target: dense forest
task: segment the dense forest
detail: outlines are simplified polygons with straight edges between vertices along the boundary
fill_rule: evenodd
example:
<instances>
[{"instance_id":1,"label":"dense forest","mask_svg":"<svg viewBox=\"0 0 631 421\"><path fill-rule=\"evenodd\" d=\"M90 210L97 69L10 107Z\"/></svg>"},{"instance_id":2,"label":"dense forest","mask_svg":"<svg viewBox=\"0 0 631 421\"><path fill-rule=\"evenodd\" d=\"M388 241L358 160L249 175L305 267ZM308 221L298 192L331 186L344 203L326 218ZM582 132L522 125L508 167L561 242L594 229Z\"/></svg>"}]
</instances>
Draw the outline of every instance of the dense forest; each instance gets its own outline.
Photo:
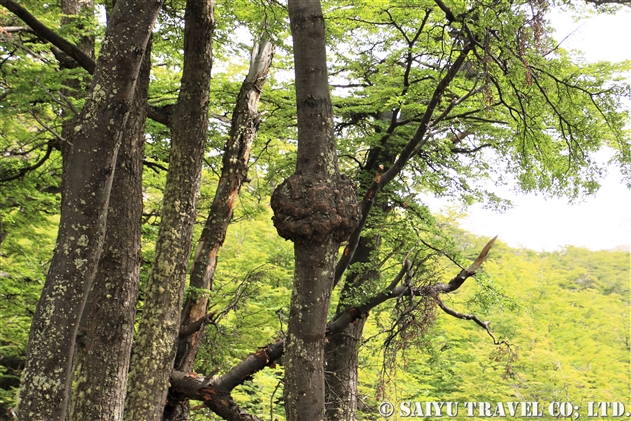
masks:
<instances>
[{"instance_id":1,"label":"dense forest","mask_svg":"<svg viewBox=\"0 0 631 421\"><path fill-rule=\"evenodd\" d=\"M535 0L366 1L64 0L52 2L0 0L0 335L0 417L24 420L331 420L382 419L380 402L542 402L573 402L585 417L588 402L630 402L629 252L572 249L548 253L509 248L498 238L478 238L461 230L453 219L433 213L423 197L449 197L463 208L478 201L499 211L511 205L492 188L510 184L515 190L576 199L595 192L608 166L619 167L627 185L631 185L631 145L625 101L631 93L627 78L631 63L589 63L554 39L547 13L555 6L577 14L614 13L625 1L548 2ZM613 158L604 164L594 157L605 148Z\"/></svg>"},{"instance_id":2,"label":"dense forest","mask_svg":"<svg viewBox=\"0 0 631 421\"><path fill-rule=\"evenodd\" d=\"M425 402L430 401L479 402L539 401L547 416L545 404L568 401L580 406L582 417L587 413L587 401L627 402L631 393L630 256L626 251L594 251L571 247L555 252L540 252L511 248L498 241L474 282L450 298L449 305L492 322L494 334L511 347L497 347L483 329L471 322L455 320L442 312L431 312L431 328L419 326L404 338L386 347L384 343L396 318L395 304L383 307L371 314L359 358L359 419L383 419L377 413L380 402ZM261 207L250 197L244 197L220 254L221 268L215 277L216 287L209 297L218 316L200 352L195 372L206 375L225 371L252 352L252 345L272 343L285 329L292 277L292 246L277 236L270 220L271 212L264 202ZM32 314L56 235L54 219L46 223L17 219L12 224L15 234L2 245L2 297L0 310L6 322L0 329L3 343L2 354L6 361L22 361ZM284 419L282 400L282 360L276 367L263 370L237 388L232 394L239 405L263 419ZM456 222L437 217L440 223L447 224L463 256L475 257L485 240L453 228ZM2 410L7 411L14 403L19 378L14 365L6 364L2 369ZM191 419L219 419L206 408L196 408ZM150 223L144 228L147 239L143 255L148 261L152 256ZM446 260L440 267L441 277L450 278L454 265ZM467 417L462 405L459 410L460 420Z\"/></svg>"}]
</instances>

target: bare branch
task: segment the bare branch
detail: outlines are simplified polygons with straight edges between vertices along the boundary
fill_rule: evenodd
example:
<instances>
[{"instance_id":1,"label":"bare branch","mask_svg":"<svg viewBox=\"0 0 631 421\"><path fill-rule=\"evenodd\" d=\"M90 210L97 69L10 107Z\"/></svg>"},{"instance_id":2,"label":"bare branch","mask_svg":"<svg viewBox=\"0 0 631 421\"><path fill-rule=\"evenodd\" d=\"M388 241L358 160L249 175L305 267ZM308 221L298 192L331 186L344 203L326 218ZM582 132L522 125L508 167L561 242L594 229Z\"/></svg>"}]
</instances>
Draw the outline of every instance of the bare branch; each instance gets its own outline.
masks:
<instances>
[{"instance_id":1,"label":"bare branch","mask_svg":"<svg viewBox=\"0 0 631 421\"><path fill-rule=\"evenodd\" d=\"M446 313L450 315L459 319L466 320L473 320L477 324L486 330L489 336L492 338L495 345L508 344L506 341L498 341L491 331L489 325L490 327L490 321L482 321L476 316L472 314L468 314L460 313L446 306L442 300L438 297L434 297L434 298L441 309Z\"/></svg>"}]
</instances>

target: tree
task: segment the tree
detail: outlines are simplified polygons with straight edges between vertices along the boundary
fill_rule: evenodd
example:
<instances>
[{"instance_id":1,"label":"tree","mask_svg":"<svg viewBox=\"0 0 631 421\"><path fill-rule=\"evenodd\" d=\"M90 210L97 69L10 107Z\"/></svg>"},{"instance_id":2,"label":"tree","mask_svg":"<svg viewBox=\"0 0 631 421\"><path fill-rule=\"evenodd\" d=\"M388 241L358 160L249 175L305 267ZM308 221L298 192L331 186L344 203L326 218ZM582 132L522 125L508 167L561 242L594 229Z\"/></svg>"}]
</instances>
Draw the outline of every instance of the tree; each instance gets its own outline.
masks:
<instances>
[{"instance_id":1,"label":"tree","mask_svg":"<svg viewBox=\"0 0 631 421\"><path fill-rule=\"evenodd\" d=\"M628 87L612 79L625 67L607 64L579 66L547 36L544 3L448 4L438 0L421 4L370 2L350 6L316 1L290 1L288 8L275 3L246 7L221 2L222 12L214 21L213 2L189 0L182 16L182 5L175 2L164 7L155 33L153 77L149 90L146 165L160 172L168 166L166 186L155 211L145 208L145 219L159 215L160 225L150 269L140 295L142 313L134 347L125 413L125 419L188 418L187 399L200 400L223 419L258 419L233 398L234 389L285 353L285 410L288 419L355 419L358 405L358 351L369 311L385 306L391 310L390 355L417 330L427 332L437 308L456 318L473 320L500 344L484 320L451 309L439 295L453 292L476 272L494 242L490 242L469 267L417 196L424 191L501 204L499 199L476 184L487 177L500 182L506 173L514 174L522 189L575 196L595 190L600 169L589 156L604 145L615 146L619 165L628 166L629 141L622 129L627 119L618 102ZM217 260L234 208L234 198L245 181L251 142L258 130L260 142L254 153L252 177L279 183L271 198L278 234L294 242L294 281L287 337L254 351L259 344L248 344L252 354L232 356L221 376L191 374L206 324L219 327L220 319L249 301L238 291L222 312L207 308L220 305L221 295L212 291ZM30 26L23 33L35 33L38 39L7 42L7 57L37 44L42 57L50 57L44 39L94 75L93 86L100 86L110 41L102 45L97 63L10 0L0 2ZM238 23L250 24L252 34L262 30L267 34L253 51L250 73L243 84L216 77L210 82L211 41L215 60L243 47L229 44L227 37ZM203 164L222 173L194 259L186 304L182 305ZM109 192L109 183L120 172L118 167L99 190L87 189L82 193L99 198L91 232L81 266L96 268L107 205L127 201L120 188ZM90 216L80 208L68 210L80 184L82 156L76 149L71 155L62 211L59 241L64 242L69 219ZM64 327L55 340L71 356L76 326L90 285L91 274L71 282L78 305L66 319L53 319ZM266 38L271 38L281 51L277 66L294 56L295 82L272 81L272 89L260 99L265 115L257 114L258 98L272 57ZM33 163L16 160L0 174L5 183L21 182L36 174L53 153L49 142L43 144L48 153ZM126 128L124 114L119 115L108 152L98 163L114 169L118 138L141 139L136 132L143 119L141 105L135 123ZM55 109L64 97L43 86L45 117L29 118L29 123L54 135ZM129 357L130 307L108 302L109 314L126 315L119 354L111 364L124 370ZM51 407L27 386L49 375L27 363L21 412L32 403L48 412ZM44 305L56 294L49 280L34 322L28 362L41 352L36 336ZM444 254L464 265L450 282L444 282L435 272ZM71 365L66 356L62 393L53 420L66 412ZM105 374L87 376L77 369L77 383L87 390L104 383ZM73 398L75 418L98 399L79 392ZM62 270L63 250L57 250L48 277ZM126 3L118 3L107 23L109 35L119 23L117 13ZM282 54L288 22L293 38L293 52ZM107 233L126 229L112 214L107 220ZM99 265L102 276L116 255L103 253ZM87 126L80 120L74 147L85 152L80 139ZM91 292L107 297L107 281L100 281ZM298 138L295 171L291 176L292 140ZM119 408L122 394L104 399L104 405ZM296 102L277 87L295 85ZM265 198L269 192L249 186L246 194ZM97 321L99 306L88 306L87 320ZM119 392L125 388L124 373L110 385ZM135 80L140 60L132 70L115 68ZM90 101L83 105L82 118L92 115ZM5 98L15 101L18 96L7 85ZM120 419L120 408L106 415L97 409L98 414ZM125 99L129 102L134 84L128 81ZM87 327L86 338L95 337L97 327ZM145 103L140 87L135 96L138 104ZM60 18L38 10L49 22ZM222 149L221 164L211 148ZM226 144L207 141L211 138L227 138ZM145 31L153 17L147 8ZM144 36L134 38L145 51ZM345 247L338 261L337 254L342 241ZM166 409L167 379L171 385Z\"/></svg>"},{"instance_id":2,"label":"tree","mask_svg":"<svg viewBox=\"0 0 631 421\"><path fill-rule=\"evenodd\" d=\"M108 34L99 58L87 103L84 105L75 134L69 165L74 171L66 179L59 234L55 251L42 296L33 319L23 380L29 387L21 388L19 416L25 419L42 419L61 420L65 418L72 377L72 358L78 325L100 254L105 229L107 208L116 158L122 135L122 129L127 118L141 61L153 23L160 8L160 3L122 2L117 4L110 22ZM146 14L131 26L124 16L139 7L146 8ZM11 3L2 3L18 12L22 9Z\"/></svg>"}]
</instances>

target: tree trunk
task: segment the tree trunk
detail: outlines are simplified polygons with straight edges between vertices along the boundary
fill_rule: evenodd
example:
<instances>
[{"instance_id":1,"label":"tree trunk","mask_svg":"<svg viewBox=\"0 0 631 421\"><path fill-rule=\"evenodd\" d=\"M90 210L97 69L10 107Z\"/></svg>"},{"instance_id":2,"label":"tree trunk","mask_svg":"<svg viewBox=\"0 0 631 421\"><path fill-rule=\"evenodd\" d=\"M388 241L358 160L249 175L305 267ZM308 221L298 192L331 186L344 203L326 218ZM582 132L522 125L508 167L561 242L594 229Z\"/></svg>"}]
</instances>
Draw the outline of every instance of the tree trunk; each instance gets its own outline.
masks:
<instances>
[{"instance_id":1,"label":"tree trunk","mask_svg":"<svg viewBox=\"0 0 631 421\"><path fill-rule=\"evenodd\" d=\"M142 168L147 94L151 65L151 49L149 41L139 76L133 106L125 128L125 134L119 151L109 204L107 226L103 250L90 296L93 305L85 308L83 319L87 320L83 340L78 342L75 372L75 383L73 389L71 420L122 420L139 284L140 260L140 244L142 209Z\"/></svg>"},{"instance_id":2,"label":"tree trunk","mask_svg":"<svg viewBox=\"0 0 631 421\"><path fill-rule=\"evenodd\" d=\"M184 63L180 92L172 119L170 163L164 194L161 224L154 257L145 292L145 302L132 357L124 420L161 420L165 404L169 376L173 368L180 323L180 317L194 222L196 214L196 204L201 175L201 170L207 136L210 74L212 65L212 36L214 28L214 0L187 0L185 16Z\"/></svg>"},{"instance_id":3,"label":"tree trunk","mask_svg":"<svg viewBox=\"0 0 631 421\"><path fill-rule=\"evenodd\" d=\"M330 337L325 350L327 371L326 376L326 419L330 421L355 421L358 404L357 388L358 384L358 351L366 318L360 318L354 323L348 325L344 331Z\"/></svg>"},{"instance_id":4,"label":"tree trunk","mask_svg":"<svg viewBox=\"0 0 631 421\"><path fill-rule=\"evenodd\" d=\"M63 109L62 114L67 118L62 127L62 138L65 140L60 142L59 148L62 158L62 184L67 176L69 159L72 149L74 129L78 121L79 116L68 115L67 111ZM61 0L61 7L62 14L61 21L61 25L71 25L73 20L80 16L87 11L92 10L94 6L94 0L88 0L82 1L76 0ZM61 91L64 96L75 98L79 98L85 96L86 92L81 89L81 84L80 80L74 79L68 79L64 81L64 87ZM94 58L94 36L81 36L77 47L89 57ZM79 67L79 65L75 60L63 53L52 48L60 64L60 68L65 69L70 69Z\"/></svg>"},{"instance_id":5,"label":"tree trunk","mask_svg":"<svg viewBox=\"0 0 631 421\"><path fill-rule=\"evenodd\" d=\"M69 163L71 169L66 181L57 243L44 288L32 322L26 361L19 397L18 417L23 420L57 421L65 418L72 377L72 359L79 320L95 273L103 241L109 196L117 154L128 112L133 100L134 90L145 46L161 5L160 1L132 0L119 0L108 27L95 72L90 93L82 111L76 131L73 150Z\"/></svg>"},{"instance_id":6,"label":"tree trunk","mask_svg":"<svg viewBox=\"0 0 631 421\"><path fill-rule=\"evenodd\" d=\"M357 229L353 232L340 260L337 264L335 278L339 279L351 263L367 260L371 251L366 238L361 236L364 225L381 189L399 174L413 154L414 149L422 146L426 140L426 131L436 108L441 101L445 91L463 64L468 53L472 50L472 46L467 44L445 74L435 89L417 131L403 149L394 152L387 144L389 134L382 138L381 144L370 151L364 171L369 173L377 171L377 175L371 184L363 187L366 191L362 205L362 219ZM330 370L327 399L327 417L331 420L354 420L357 408L357 379L358 343L361 339L364 323L360 320L356 326L349 326L337 337L333 337L327 348L327 366ZM342 298L336 314L345 311L344 297L348 297L352 290L358 288L366 279L370 279L371 274L365 274L369 277L360 276L348 278L342 293ZM380 164L389 165L385 172L382 165L378 171ZM396 122L396 115L394 115L392 121ZM380 113L380 119L386 114Z\"/></svg>"},{"instance_id":7,"label":"tree trunk","mask_svg":"<svg viewBox=\"0 0 631 421\"><path fill-rule=\"evenodd\" d=\"M367 315L348 325L342 332L331 334L325 348L325 354L327 371L326 380L326 420L352 421L356 419L358 400L357 388L358 384L358 358L359 348ZM372 175L379 170L380 166L391 166L396 156L389 144L391 129L394 130L395 115L393 120L392 112L386 113L378 113L377 119L384 121L391 120L391 126L384 134L378 146L372 147L367 156L366 163L362 171L364 183L361 187L361 191L367 191L370 187L370 180ZM336 310L337 315L341 314L349 309L349 300L353 298L354 291L359 291L365 283L375 279L379 274L374 270L369 270L364 273L350 273L346 278ZM370 238L361 236L356 250L350 262L349 266L355 263L368 263L373 252L377 249L381 239L377 235ZM387 213L388 204L381 201L380 205L382 212ZM380 133L379 127L375 126L375 132Z\"/></svg>"},{"instance_id":8,"label":"tree trunk","mask_svg":"<svg viewBox=\"0 0 631 421\"><path fill-rule=\"evenodd\" d=\"M362 317L349 325L341 332L329 336L325 349L326 365L327 369L326 378L326 420L351 421L355 420L357 408L358 354L361 339L366 318ZM366 273L353 273L347 276L341 295L336 314L340 314L348 309L348 301L352 294L360 288L363 283L378 275L373 271ZM362 237L356 251L351 264L356 262L367 263L371 252L375 249L374 242Z\"/></svg>"},{"instance_id":9,"label":"tree trunk","mask_svg":"<svg viewBox=\"0 0 631 421\"><path fill-rule=\"evenodd\" d=\"M340 242L347 237L359 221L359 210L356 189L352 183L339 175L333 130L333 116L328 83L324 21L319 0L289 0L290 23L293 37L298 121L298 157L295 174L281 184L273 194L274 223L281 236L294 241L295 260L294 281L289 320L285 367L285 408L288 421L308 420L313 421L324 419L325 396L324 391L324 344L326 323L334 277L336 257Z\"/></svg>"},{"instance_id":10,"label":"tree trunk","mask_svg":"<svg viewBox=\"0 0 631 421\"><path fill-rule=\"evenodd\" d=\"M253 49L250 70L242 85L233 114L230 134L225 146L222 161L222 171L213 202L198 244L190 277L189 286L210 291L217 263L217 255L224 241L234 208L236 197L247 175L249 154L258 129L259 117L257 110L260 96L271 65L274 49L269 39L264 35L260 42L256 43ZM202 322L194 333L185 335L179 339L175 362L175 370L187 373L193 371L195 359L205 330L205 323ZM185 302L182 314L181 331L206 317L208 305L208 296L203 294L189 296ZM188 400L178 395L175 390L171 390L164 416L167 420L176 420L188 419Z\"/></svg>"}]
</instances>

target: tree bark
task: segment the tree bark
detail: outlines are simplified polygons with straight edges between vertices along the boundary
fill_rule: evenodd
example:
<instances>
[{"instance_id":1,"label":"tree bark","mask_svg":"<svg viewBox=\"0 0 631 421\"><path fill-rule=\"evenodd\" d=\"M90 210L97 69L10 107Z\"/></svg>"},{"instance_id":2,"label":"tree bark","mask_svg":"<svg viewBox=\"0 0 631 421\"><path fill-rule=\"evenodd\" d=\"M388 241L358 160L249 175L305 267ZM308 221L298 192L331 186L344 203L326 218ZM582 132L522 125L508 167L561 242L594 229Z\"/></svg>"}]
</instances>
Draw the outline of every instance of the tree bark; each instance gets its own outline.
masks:
<instances>
[{"instance_id":1,"label":"tree bark","mask_svg":"<svg viewBox=\"0 0 631 421\"><path fill-rule=\"evenodd\" d=\"M202 160L207 139L209 88L212 63L212 36L214 28L214 0L187 0L185 16L184 63L180 92L172 119L170 163L164 195L162 217L155 253L145 292L145 302L135 343L128 383L124 420L157 420L162 418L168 385L168 379L173 367L180 324L180 316L193 228L196 214L196 205L201 175Z\"/></svg>"},{"instance_id":2,"label":"tree bark","mask_svg":"<svg viewBox=\"0 0 631 421\"><path fill-rule=\"evenodd\" d=\"M247 176L249 156L252 144L257 132L259 122L258 107L259 99L271 65L274 49L269 39L265 35L254 45L249 73L243 83L233 113L231 127L228 139L224 147L222 171L210 211L198 244L190 277L189 285L198 289L211 290L219 251L224 242L228 226L231 220L237 195L243 182ZM205 330L205 323L199 323L198 329L191 334L182 335L183 330L206 317L208 306L208 295L200 294L187 297L182 312L180 334L175 362L175 370L187 373L193 371L195 359ZM168 395L169 401L165 409L165 420L188 419L188 400L173 390Z\"/></svg>"},{"instance_id":3,"label":"tree bark","mask_svg":"<svg viewBox=\"0 0 631 421\"><path fill-rule=\"evenodd\" d=\"M19 396L18 417L23 420L61 420L65 418L72 374L72 359L79 320L96 270L104 234L108 202L116 159L126 119L133 99L135 84L146 43L161 5L160 1L132 0L119 0L108 27L95 72L90 92L76 129L74 147L69 162L72 169L65 185L58 239L42 295L33 318L22 385Z\"/></svg>"},{"instance_id":4,"label":"tree bark","mask_svg":"<svg viewBox=\"0 0 631 421\"><path fill-rule=\"evenodd\" d=\"M231 396L232 390L237 386L249 380L253 374L268 366L273 366L275 361L283 354L284 341L280 339L250 355L234 367L227 373L220 377L209 379L194 375L188 375L184 372L174 371L171 375L172 388L182 395L192 400L201 400L210 409L225 420L232 421L256 421L260 419L244 411L235 403Z\"/></svg>"},{"instance_id":5,"label":"tree bark","mask_svg":"<svg viewBox=\"0 0 631 421\"><path fill-rule=\"evenodd\" d=\"M366 317L361 317L352 323L348 323L342 331L330 335L325 346L326 365L327 369L326 378L326 420L355 421L357 407L358 363L358 352ZM352 293L365 282L376 277L377 273L373 271L366 274L362 273L353 273L346 278L337 309L335 314L341 314L349 309L348 301L351 297ZM376 249L374 242L362 237L355 253L352 263L358 262L365 263L369 261L371 252Z\"/></svg>"},{"instance_id":6,"label":"tree bark","mask_svg":"<svg viewBox=\"0 0 631 421\"><path fill-rule=\"evenodd\" d=\"M103 249L94 283L90 295L92 306L85 309L83 319L87 320L83 340L77 345L78 352L75 370L75 381L70 419L78 421L86 420L97 421L122 420L139 285L141 221L142 215L142 169L146 113L146 105L151 65L151 49L149 41L138 80L133 106L125 128L125 134L119 151L109 204L108 219Z\"/></svg>"},{"instance_id":7,"label":"tree bark","mask_svg":"<svg viewBox=\"0 0 631 421\"><path fill-rule=\"evenodd\" d=\"M67 177L69 159L72 149L74 129L78 121L79 116L73 116L63 109L62 113L67 118L62 127L62 137L64 140L60 142L59 148L62 156L62 184ZM81 1L77 0L61 0L61 6L62 14L61 21L61 25L72 25L72 21L77 18L86 11L92 10L94 6L94 0ZM62 94L68 97L79 98L85 95L85 91L81 90L81 81L76 79L69 79L64 81L64 87L62 90ZM79 42L76 47L90 58L94 58L94 37L85 36L81 36ZM63 54L55 54L59 60L60 68L65 69L71 69L79 66L75 60Z\"/></svg>"},{"instance_id":8,"label":"tree bark","mask_svg":"<svg viewBox=\"0 0 631 421\"><path fill-rule=\"evenodd\" d=\"M293 292L291 299L285 367L285 408L288 421L324 419L324 344L326 323L333 283L338 247L359 222L359 209L355 186L339 174L333 129L333 116L328 83L324 21L319 0L289 0L289 12L294 48L295 78L298 119L298 158L295 173L275 190L272 199L275 226L281 236L294 241L295 261Z\"/></svg>"}]
</instances>

